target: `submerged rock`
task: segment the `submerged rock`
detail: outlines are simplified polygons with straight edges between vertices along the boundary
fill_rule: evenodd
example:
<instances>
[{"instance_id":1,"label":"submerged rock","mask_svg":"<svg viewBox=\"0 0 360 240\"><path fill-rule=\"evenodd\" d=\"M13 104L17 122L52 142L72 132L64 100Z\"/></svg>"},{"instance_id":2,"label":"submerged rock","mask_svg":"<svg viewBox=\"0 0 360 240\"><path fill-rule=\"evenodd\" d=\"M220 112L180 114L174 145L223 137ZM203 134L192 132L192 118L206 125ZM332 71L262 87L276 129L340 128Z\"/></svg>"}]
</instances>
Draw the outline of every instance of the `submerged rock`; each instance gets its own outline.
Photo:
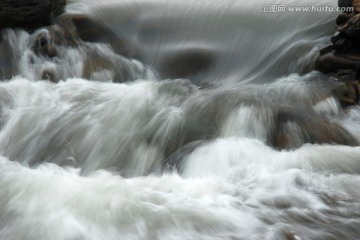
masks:
<instances>
[{"instance_id":1,"label":"submerged rock","mask_svg":"<svg viewBox=\"0 0 360 240\"><path fill-rule=\"evenodd\" d=\"M46 57L52 58L57 56L58 54L54 41L50 35L48 33L50 32L46 31L43 31L45 32L40 32L35 38L35 40L33 46L30 48L37 54L42 55Z\"/></svg>"},{"instance_id":2,"label":"submerged rock","mask_svg":"<svg viewBox=\"0 0 360 240\"><path fill-rule=\"evenodd\" d=\"M162 77L167 78L187 78L198 75L205 71L208 71L210 67L212 67L215 61L215 54L212 53L210 49L190 49L182 49L178 50L171 54L163 60L163 62L159 65L163 67L160 70Z\"/></svg>"},{"instance_id":3,"label":"submerged rock","mask_svg":"<svg viewBox=\"0 0 360 240\"><path fill-rule=\"evenodd\" d=\"M280 111L277 116L276 123L272 137L269 140L272 146L278 149L295 149L306 143L317 144L335 144L352 146L356 146L360 143L347 131L338 124L329 120L321 118L315 114L312 114L308 111L297 111L289 110L287 111Z\"/></svg>"}]
</instances>

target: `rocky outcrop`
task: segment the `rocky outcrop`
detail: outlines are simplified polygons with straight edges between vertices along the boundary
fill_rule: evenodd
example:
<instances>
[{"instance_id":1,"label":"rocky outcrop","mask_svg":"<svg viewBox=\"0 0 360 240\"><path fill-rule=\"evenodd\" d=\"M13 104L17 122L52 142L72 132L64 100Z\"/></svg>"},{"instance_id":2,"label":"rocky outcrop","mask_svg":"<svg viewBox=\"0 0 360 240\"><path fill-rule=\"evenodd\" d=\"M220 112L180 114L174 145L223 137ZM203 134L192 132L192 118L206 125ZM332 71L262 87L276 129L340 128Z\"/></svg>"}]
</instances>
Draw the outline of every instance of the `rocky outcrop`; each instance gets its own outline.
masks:
<instances>
[{"instance_id":1,"label":"rocky outcrop","mask_svg":"<svg viewBox=\"0 0 360 240\"><path fill-rule=\"evenodd\" d=\"M68 14L62 14L55 19L50 26L43 26L37 29L30 30L26 28L30 34L26 42L24 47L32 51L31 57L25 58L26 63L34 69L34 78L38 79L47 80L55 83L62 79L73 77L81 77L86 79L122 82L134 80L141 75L144 79L149 72L147 68L116 53L113 48L113 44L109 45L105 44L101 47L92 43L100 43L105 42L100 37L105 38L110 35L108 30L85 16L81 16ZM0 33L0 80L10 79L15 75L22 74L15 64L20 61L21 53L12 53L11 38L7 37L7 29ZM44 67L38 62L45 62L50 63L56 66L60 63L68 61L68 54L75 53L81 56L78 60L82 69L78 71L66 71L70 74L65 73L60 68ZM115 50L122 49L121 42L114 44ZM102 74L100 79L98 74ZM114 36L109 39L115 39Z\"/></svg>"},{"instance_id":2,"label":"rocky outcrop","mask_svg":"<svg viewBox=\"0 0 360 240\"><path fill-rule=\"evenodd\" d=\"M318 59L317 59L315 68L322 72L336 77L340 81L344 82L346 86L346 90L339 97L341 103L344 107L351 105L358 104L360 97L360 17L360 0L339 0L338 3L339 7L353 7L354 11L341 13L336 19L337 31L331 39L331 44L320 50Z\"/></svg>"},{"instance_id":3,"label":"rocky outcrop","mask_svg":"<svg viewBox=\"0 0 360 240\"><path fill-rule=\"evenodd\" d=\"M34 30L41 27L50 25L56 16L60 15L64 10L66 4L66 0L0 0L0 28L20 28L28 30Z\"/></svg>"},{"instance_id":4,"label":"rocky outcrop","mask_svg":"<svg viewBox=\"0 0 360 240\"><path fill-rule=\"evenodd\" d=\"M10 43L3 37L7 34L3 31L8 28L25 30L31 33L40 28L49 26L53 24L58 16L62 14L68 0L1 0L0 3L0 79L7 79L16 74L16 65L13 61L14 55L11 51ZM56 51L42 35L38 39L33 49L41 54L48 55L53 57L56 56Z\"/></svg>"}]
</instances>

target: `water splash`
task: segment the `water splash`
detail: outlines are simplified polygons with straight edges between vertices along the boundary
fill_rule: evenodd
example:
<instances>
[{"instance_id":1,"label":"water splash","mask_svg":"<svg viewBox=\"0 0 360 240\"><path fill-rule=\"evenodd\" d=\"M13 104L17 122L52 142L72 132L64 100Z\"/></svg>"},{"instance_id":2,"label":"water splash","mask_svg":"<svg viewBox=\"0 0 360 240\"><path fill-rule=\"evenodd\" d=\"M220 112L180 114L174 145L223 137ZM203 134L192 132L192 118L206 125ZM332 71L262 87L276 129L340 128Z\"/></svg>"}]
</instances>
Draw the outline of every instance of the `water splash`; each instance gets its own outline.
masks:
<instances>
[{"instance_id":1,"label":"water splash","mask_svg":"<svg viewBox=\"0 0 360 240\"><path fill-rule=\"evenodd\" d=\"M193 3L150 1L82 1L70 1L65 19L80 15L102 26L101 35L91 35L93 41L78 40L79 46L54 43L54 29L42 29L30 35L24 32L8 30L5 35L10 49L14 75L20 75L0 84L0 155L0 239L273 239L359 239L359 192L360 155L359 108L342 109L338 103L339 83L312 71L315 53L327 40L336 13L304 13L276 15L260 13L264 1L219 3L204 1ZM315 4L311 1L297 1L296 5ZM316 4L334 4L322 0Z\"/></svg>"}]
</instances>

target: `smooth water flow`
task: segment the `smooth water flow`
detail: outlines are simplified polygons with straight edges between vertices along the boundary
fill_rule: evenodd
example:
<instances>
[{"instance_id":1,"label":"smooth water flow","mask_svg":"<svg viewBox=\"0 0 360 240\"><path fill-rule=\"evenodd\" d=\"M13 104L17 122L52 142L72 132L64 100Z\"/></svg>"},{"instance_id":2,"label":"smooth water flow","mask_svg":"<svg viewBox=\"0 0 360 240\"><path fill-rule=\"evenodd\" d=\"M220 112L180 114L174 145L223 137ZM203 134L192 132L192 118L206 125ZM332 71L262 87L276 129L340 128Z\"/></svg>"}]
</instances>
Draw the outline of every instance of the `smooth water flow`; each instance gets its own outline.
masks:
<instances>
[{"instance_id":1,"label":"smooth water flow","mask_svg":"<svg viewBox=\"0 0 360 240\"><path fill-rule=\"evenodd\" d=\"M125 0L85 1L80 0L67 8L69 13L87 15L107 26L126 47L126 54L140 58L143 62L154 66L164 72L165 77L176 75L172 71L179 71L185 78L190 75L198 81L224 81L229 78L238 81L254 80L261 82L269 82L280 76L296 72L303 72L311 69L310 61L314 60L314 50L326 35L333 32L335 18L338 13L306 13L302 12L296 13L291 12L279 13L262 13L262 9L269 4L292 6L336 6L336 2L327 0L317 1L283 1L275 0L271 2L263 0L249 2L243 1L189 1L185 3L177 0L167 1L144 1L140 0L130 1ZM192 74L184 70L185 66L189 67L198 64L200 69ZM183 63L177 58L187 59L189 63Z\"/></svg>"},{"instance_id":2,"label":"smooth water flow","mask_svg":"<svg viewBox=\"0 0 360 240\"><path fill-rule=\"evenodd\" d=\"M87 19L92 22L94 31L87 30L81 21L76 26L81 38L79 45L65 44L50 45L53 33L47 28L31 34L18 30L7 30L4 36L14 76L0 84L0 239L26 240L171 239L260 239L308 240L313 239L360 239L360 107L354 107L343 110L336 97L341 86L339 82L313 70L317 51L326 44L333 31L336 12L262 13L263 4L284 4L288 6L336 6L332 1L251 1L202 1L191 2L173 1L73 0L68 4L65 18ZM47 46L46 53L36 51L38 45Z\"/></svg>"}]
</instances>

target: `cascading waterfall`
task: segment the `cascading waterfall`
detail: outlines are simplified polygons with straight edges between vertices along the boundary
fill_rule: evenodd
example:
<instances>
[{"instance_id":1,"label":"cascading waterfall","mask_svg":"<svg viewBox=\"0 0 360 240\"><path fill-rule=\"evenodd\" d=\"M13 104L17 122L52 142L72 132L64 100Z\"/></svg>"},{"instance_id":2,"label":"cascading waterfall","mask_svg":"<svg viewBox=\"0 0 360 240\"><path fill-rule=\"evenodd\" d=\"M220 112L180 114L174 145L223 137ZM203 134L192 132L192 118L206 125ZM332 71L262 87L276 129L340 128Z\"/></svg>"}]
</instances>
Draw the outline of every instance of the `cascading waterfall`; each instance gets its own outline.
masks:
<instances>
[{"instance_id":1,"label":"cascading waterfall","mask_svg":"<svg viewBox=\"0 0 360 240\"><path fill-rule=\"evenodd\" d=\"M65 17L84 16L103 29L100 33L95 31L92 41L77 40L79 44L53 44L51 29L41 29L31 34L18 30L6 30L4 37L13 76L0 84L0 239L53 239L58 240L81 239L275 239L360 239L360 148L360 110L358 106L342 109L336 95L344 88L341 83L313 70L317 51L327 43L337 12L262 13L261 9L268 1L259 0L245 3L241 1L205 1L184 3L176 0L135 1L115 0L98 1L72 0L67 7ZM332 1L275 1L270 3L300 6L336 6ZM37 45L46 52L37 52Z\"/></svg>"}]
</instances>

